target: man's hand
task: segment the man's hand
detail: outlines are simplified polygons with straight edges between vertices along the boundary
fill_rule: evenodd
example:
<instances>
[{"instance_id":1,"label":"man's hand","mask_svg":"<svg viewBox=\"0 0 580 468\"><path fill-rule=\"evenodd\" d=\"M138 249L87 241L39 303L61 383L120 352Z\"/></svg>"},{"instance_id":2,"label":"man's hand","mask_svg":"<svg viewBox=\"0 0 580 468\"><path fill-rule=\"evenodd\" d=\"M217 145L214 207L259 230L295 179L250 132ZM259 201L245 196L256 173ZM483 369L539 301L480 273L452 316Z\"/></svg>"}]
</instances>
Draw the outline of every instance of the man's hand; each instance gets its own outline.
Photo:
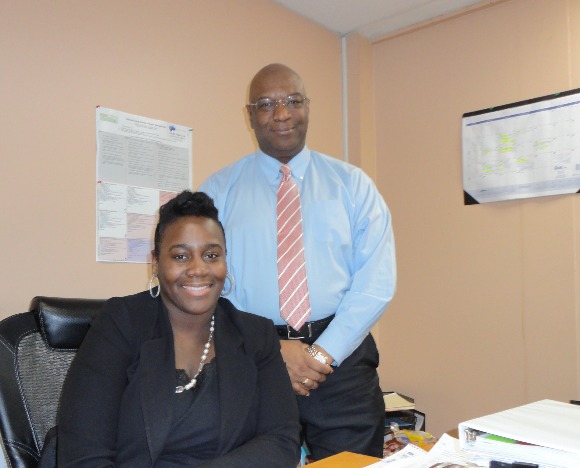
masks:
<instances>
[{"instance_id":1,"label":"man's hand","mask_svg":"<svg viewBox=\"0 0 580 468\"><path fill-rule=\"evenodd\" d=\"M308 396L310 391L318 388L319 384L325 381L327 375L333 372L332 367L328 364L324 364L316 360L306 351L308 345L297 340L281 340L281 353L289 374L293 389L297 395ZM326 353L323 349L317 346L318 351L324 355L327 359L327 363L334 362L333 358Z\"/></svg>"}]
</instances>

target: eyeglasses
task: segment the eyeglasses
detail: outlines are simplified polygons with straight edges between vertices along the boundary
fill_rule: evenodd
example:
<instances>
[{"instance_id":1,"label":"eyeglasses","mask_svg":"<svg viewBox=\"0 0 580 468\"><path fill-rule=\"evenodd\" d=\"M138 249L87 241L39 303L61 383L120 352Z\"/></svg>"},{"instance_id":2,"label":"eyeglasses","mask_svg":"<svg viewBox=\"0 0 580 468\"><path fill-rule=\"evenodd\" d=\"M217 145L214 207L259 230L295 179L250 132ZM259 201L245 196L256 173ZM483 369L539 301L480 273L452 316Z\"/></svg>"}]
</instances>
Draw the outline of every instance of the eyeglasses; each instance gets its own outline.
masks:
<instances>
[{"instance_id":1,"label":"eyeglasses","mask_svg":"<svg viewBox=\"0 0 580 468\"><path fill-rule=\"evenodd\" d=\"M260 99L254 103L247 104L256 108L259 112L270 113L274 111L280 104L285 107L289 110L301 109L305 103L309 102L309 98L298 94L287 97L283 99L277 100L269 98L264 98Z\"/></svg>"}]
</instances>

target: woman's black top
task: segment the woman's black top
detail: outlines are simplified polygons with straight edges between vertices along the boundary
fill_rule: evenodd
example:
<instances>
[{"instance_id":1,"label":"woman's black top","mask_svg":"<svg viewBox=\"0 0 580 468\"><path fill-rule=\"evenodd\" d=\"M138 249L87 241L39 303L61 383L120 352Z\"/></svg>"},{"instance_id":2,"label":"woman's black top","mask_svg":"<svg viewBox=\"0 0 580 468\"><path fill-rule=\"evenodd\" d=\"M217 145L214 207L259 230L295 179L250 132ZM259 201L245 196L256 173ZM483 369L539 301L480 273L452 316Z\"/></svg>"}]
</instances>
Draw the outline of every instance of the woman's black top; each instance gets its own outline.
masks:
<instances>
[{"instance_id":1,"label":"woman's black top","mask_svg":"<svg viewBox=\"0 0 580 468\"><path fill-rule=\"evenodd\" d=\"M193 467L203 460L215 458L218 454L217 447L219 436L219 424L220 420L216 364L214 359L209 363L204 365L197 379L196 387L175 395L173 414L173 425L164 449L155 465L156 468ZM176 373L176 385L186 385L190 380L184 370L178 369Z\"/></svg>"}]
</instances>

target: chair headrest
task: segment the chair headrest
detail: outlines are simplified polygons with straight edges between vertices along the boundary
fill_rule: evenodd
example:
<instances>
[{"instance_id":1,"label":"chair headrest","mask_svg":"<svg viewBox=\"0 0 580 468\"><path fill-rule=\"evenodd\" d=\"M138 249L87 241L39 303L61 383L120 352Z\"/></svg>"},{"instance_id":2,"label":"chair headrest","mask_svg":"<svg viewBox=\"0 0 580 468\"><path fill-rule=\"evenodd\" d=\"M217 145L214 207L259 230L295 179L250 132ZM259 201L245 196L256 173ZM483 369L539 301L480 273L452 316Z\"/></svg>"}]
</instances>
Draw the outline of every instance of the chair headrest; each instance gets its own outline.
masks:
<instances>
[{"instance_id":1,"label":"chair headrest","mask_svg":"<svg viewBox=\"0 0 580 468\"><path fill-rule=\"evenodd\" d=\"M84 299L37 296L32 299L29 310L38 314L42 336L50 347L60 349L77 349L82 342L89 328L92 319L104 304L105 299Z\"/></svg>"}]
</instances>

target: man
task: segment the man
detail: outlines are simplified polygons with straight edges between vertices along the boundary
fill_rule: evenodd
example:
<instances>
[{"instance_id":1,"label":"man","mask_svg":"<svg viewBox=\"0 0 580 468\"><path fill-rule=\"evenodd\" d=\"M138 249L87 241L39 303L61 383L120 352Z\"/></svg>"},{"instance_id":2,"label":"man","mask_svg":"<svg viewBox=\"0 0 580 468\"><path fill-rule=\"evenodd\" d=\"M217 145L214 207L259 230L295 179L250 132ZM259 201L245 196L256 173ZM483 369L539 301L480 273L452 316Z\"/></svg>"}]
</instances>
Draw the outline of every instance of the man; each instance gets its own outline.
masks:
<instances>
[{"instance_id":1,"label":"man","mask_svg":"<svg viewBox=\"0 0 580 468\"><path fill-rule=\"evenodd\" d=\"M240 309L271 318L277 326L281 341L281 349L299 405L304 437L314 459L321 459L345 450L381 457L384 431L384 405L377 372L378 352L370 331L392 298L396 282L395 255L390 213L384 201L369 177L356 167L309 149L305 144L309 119L309 101L302 80L292 69L280 64L271 64L259 71L251 82L247 112L260 149L209 177L199 189L213 197L226 232L229 271L237 282L230 300ZM277 195L282 178L282 165L287 165L291 172L289 184L297 186L299 194L298 221L301 213L303 234L293 241L298 259L302 255L305 261L306 278L299 283L305 291L296 302L300 308L309 303L310 307L285 320L280 317L286 301L281 294L288 284L277 265L278 239L277 215Z\"/></svg>"}]
</instances>

